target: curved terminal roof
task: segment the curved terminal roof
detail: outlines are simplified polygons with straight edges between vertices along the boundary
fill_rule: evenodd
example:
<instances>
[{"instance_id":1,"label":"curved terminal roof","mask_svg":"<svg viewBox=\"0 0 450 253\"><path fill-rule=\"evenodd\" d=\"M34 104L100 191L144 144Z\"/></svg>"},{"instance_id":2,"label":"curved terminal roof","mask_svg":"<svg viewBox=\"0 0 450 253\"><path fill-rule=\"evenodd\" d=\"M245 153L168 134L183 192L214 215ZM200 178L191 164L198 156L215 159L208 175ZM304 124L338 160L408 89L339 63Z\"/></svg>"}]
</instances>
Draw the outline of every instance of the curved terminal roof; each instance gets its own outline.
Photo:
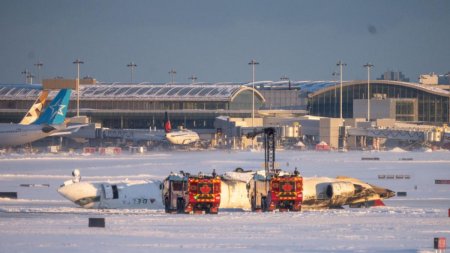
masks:
<instances>
[{"instance_id":1,"label":"curved terminal roof","mask_svg":"<svg viewBox=\"0 0 450 253\"><path fill-rule=\"evenodd\" d=\"M36 99L41 91L42 87L37 85L24 85L21 84L17 85L0 85L0 97L5 98L13 98L11 99L23 98L25 99L32 98Z\"/></svg>"},{"instance_id":2,"label":"curved terminal roof","mask_svg":"<svg viewBox=\"0 0 450 253\"><path fill-rule=\"evenodd\" d=\"M370 84L371 83L393 85L406 87L420 90L433 94L448 97L450 97L450 92L446 90L441 89L437 87L430 86L418 84L419 83L403 82L399 81L383 80L371 80ZM328 91L335 88L333 87L335 86L329 86L319 90L312 92L311 96L315 96L323 93ZM346 81L348 82L343 82L343 87L347 86L363 84L367 84L367 81ZM339 86L339 83L337 83L337 86Z\"/></svg>"},{"instance_id":3,"label":"curved terminal roof","mask_svg":"<svg viewBox=\"0 0 450 253\"><path fill-rule=\"evenodd\" d=\"M258 81L260 82L255 82L255 87L259 89L285 89L289 87L289 82L292 89L296 89L300 90L304 92L313 92L329 87L335 86L339 82L331 81L274 81ZM252 86L252 83L248 83L245 85L249 86Z\"/></svg>"},{"instance_id":4,"label":"curved terminal roof","mask_svg":"<svg viewBox=\"0 0 450 253\"><path fill-rule=\"evenodd\" d=\"M204 83L198 84L150 84L146 83L136 84L112 83L102 83L94 85L84 85L80 86L80 99L85 100L109 100L113 99L124 100L130 99L172 101L231 101L242 92L249 90L252 91L252 88L241 84L225 83L218 83L208 84ZM0 85L0 97L11 99L28 99L31 97L37 97L42 87L34 85ZM262 95L256 89L255 93L261 100L265 101ZM49 98L55 96L58 91L53 91L49 94ZM73 92L72 97L76 96Z\"/></svg>"},{"instance_id":5,"label":"curved terminal roof","mask_svg":"<svg viewBox=\"0 0 450 253\"><path fill-rule=\"evenodd\" d=\"M168 83L164 84L144 83L137 84L117 83L101 83L94 85L81 85L80 90L81 94L80 99L86 99L107 100L114 99L125 100L131 98L135 98L144 100L179 101L233 101L238 94L247 90L252 90L253 84L256 89L287 89L290 83L291 89L296 89L311 96L317 95L339 86L339 81L282 81L259 81L254 83L207 83L185 84L172 84ZM13 85L8 85L2 84L0 87L0 97L3 99L25 99L36 98L42 88L40 85L31 85L27 84ZM427 86L415 83L384 80L372 80L371 83L378 83L392 85L396 85L418 89L430 93L450 97L450 92L436 87ZM342 86L362 84L368 83L366 81L345 81ZM262 100L265 101L261 93L255 90L255 94ZM52 91L48 97L54 97L57 91ZM72 93L73 97L77 95Z\"/></svg>"},{"instance_id":6,"label":"curved terminal roof","mask_svg":"<svg viewBox=\"0 0 450 253\"><path fill-rule=\"evenodd\" d=\"M340 83L337 81L290 81L292 89L298 89L302 93L307 93L313 96L317 95L339 86ZM371 80L371 84L372 83L403 86L421 90L434 94L444 96L450 96L450 92L439 88L439 87L423 85L416 83L395 81L385 80ZM262 81L258 82L255 82L255 86L259 89L287 89L289 85L289 81L278 81L274 82L270 81ZM355 80L357 81L347 81L343 82L343 86L347 86L361 84L367 84L367 80L360 80L362 81ZM251 86L252 82L245 85Z\"/></svg>"},{"instance_id":7,"label":"curved terminal roof","mask_svg":"<svg viewBox=\"0 0 450 253\"><path fill-rule=\"evenodd\" d=\"M251 90L251 88L236 84L223 83L205 84L150 84L120 84L112 83L110 84L102 84L89 86L85 86L81 92L81 97L84 99L121 99L136 98L146 100L166 100L171 101L176 100L180 100L184 101L189 100L200 101L198 100L209 101L232 101L237 95L246 90ZM264 100L263 96L259 92L255 91L260 98Z\"/></svg>"}]
</instances>

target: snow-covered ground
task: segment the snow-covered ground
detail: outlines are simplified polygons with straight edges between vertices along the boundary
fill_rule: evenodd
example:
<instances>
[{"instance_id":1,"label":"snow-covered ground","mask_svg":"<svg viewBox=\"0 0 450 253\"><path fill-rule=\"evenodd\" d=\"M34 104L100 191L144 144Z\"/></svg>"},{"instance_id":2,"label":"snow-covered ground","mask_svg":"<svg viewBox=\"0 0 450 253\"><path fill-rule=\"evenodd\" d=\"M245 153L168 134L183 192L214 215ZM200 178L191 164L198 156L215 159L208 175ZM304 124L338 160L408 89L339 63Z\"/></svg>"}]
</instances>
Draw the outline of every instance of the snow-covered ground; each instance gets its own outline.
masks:
<instances>
[{"instance_id":1,"label":"snow-covered ground","mask_svg":"<svg viewBox=\"0 0 450 253\"><path fill-rule=\"evenodd\" d=\"M260 169L263 164L264 152L242 152L204 151L200 152L179 152L149 153L145 155L95 156L67 155L37 155L33 156L13 155L0 156L0 192L18 192L19 200L0 199L0 252L213 252L346 252L350 251L363 252L433 252L433 237L445 237L450 241L450 218L447 213L450 206L450 185L435 185L435 179L450 179L450 152L362 152L332 153L288 151L279 151L276 158L280 168L293 171L296 166L304 176L330 176L346 175L399 192L407 192L407 197L396 197L385 201L387 206L367 209L352 209L313 211L306 211L299 213L261 213L221 211L218 215L169 215L161 211L141 210L88 210L79 208L59 195L56 190L62 182L71 178L71 171L77 168L81 170L82 180L95 181L134 179L161 179L173 171L182 170L193 173L201 172L210 173L214 168L219 174L240 167L247 169ZM106 228L88 228L89 217L105 217ZM378 175L409 175L411 179L378 179ZM50 187L21 187L20 184L49 184ZM378 161L361 160L362 157L380 157Z\"/></svg>"}]
</instances>

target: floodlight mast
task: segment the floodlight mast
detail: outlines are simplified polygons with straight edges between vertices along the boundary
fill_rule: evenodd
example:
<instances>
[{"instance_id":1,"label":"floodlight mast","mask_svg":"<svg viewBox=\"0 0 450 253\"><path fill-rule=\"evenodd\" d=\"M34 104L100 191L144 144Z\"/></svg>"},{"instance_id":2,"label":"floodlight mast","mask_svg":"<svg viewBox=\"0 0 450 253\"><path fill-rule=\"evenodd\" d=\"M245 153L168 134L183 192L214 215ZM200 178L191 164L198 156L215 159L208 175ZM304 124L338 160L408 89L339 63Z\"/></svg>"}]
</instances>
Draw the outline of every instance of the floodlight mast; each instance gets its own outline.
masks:
<instances>
[{"instance_id":1,"label":"floodlight mast","mask_svg":"<svg viewBox=\"0 0 450 253\"><path fill-rule=\"evenodd\" d=\"M77 78L76 82L77 98L77 118L79 115L79 93L80 77L80 64L84 64L84 62L78 59L77 59L72 63L77 65Z\"/></svg>"},{"instance_id":2,"label":"floodlight mast","mask_svg":"<svg viewBox=\"0 0 450 253\"><path fill-rule=\"evenodd\" d=\"M290 78L285 75L284 74L281 78L280 76L280 80L284 81L288 81L288 89L291 90L291 83Z\"/></svg>"},{"instance_id":3,"label":"floodlight mast","mask_svg":"<svg viewBox=\"0 0 450 253\"><path fill-rule=\"evenodd\" d=\"M363 67L367 68L367 77L368 75L367 84L367 105L368 103L367 112L367 121L370 121L370 70L374 65L370 63L366 63L368 64L363 65Z\"/></svg>"},{"instance_id":4,"label":"floodlight mast","mask_svg":"<svg viewBox=\"0 0 450 253\"><path fill-rule=\"evenodd\" d=\"M343 67L348 65L340 60L339 60L336 65L339 66L340 70L340 119L344 118L343 117L343 104L342 106L343 100L343 94L342 87L343 89L342 79L343 73L342 75Z\"/></svg>"},{"instance_id":5,"label":"floodlight mast","mask_svg":"<svg viewBox=\"0 0 450 253\"><path fill-rule=\"evenodd\" d=\"M26 69L20 73L25 76L25 83L28 83L28 77L29 73L28 69Z\"/></svg>"},{"instance_id":6,"label":"floodlight mast","mask_svg":"<svg viewBox=\"0 0 450 253\"><path fill-rule=\"evenodd\" d=\"M255 85L254 87L255 79L255 65L259 65L259 61L258 63L257 61L253 59L247 64L252 65L252 122L252 127L254 127L254 123L255 109ZM252 149L254 149L254 142L252 138Z\"/></svg>"},{"instance_id":7,"label":"floodlight mast","mask_svg":"<svg viewBox=\"0 0 450 253\"><path fill-rule=\"evenodd\" d=\"M171 77L171 83L173 86L174 82L174 79L177 72L176 73L175 69L172 69L168 72Z\"/></svg>"},{"instance_id":8,"label":"floodlight mast","mask_svg":"<svg viewBox=\"0 0 450 253\"><path fill-rule=\"evenodd\" d=\"M197 82L198 77L197 77L193 74L187 79L191 80L191 84L195 84L196 80Z\"/></svg>"},{"instance_id":9,"label":"floodlight mast","mask_svg":"<svg viewBox=\"0 0 450 253\"><path fill-rule=\"evenodd\" d=\"M335 99L334 104L334 111L333 115L336 115L337 113L337 96L336 89L337 91L336 85L337 87L336 82L337 82L335 77L340 75L341 74L335 71L333 71L332 76L333 76L334 88L334 95Z\"/></svg>"},{"instance_id":10,"label":"floodlight mast","mask_svg":"<svg viewBox=\"0 0 450 253\"><path fill-rule=\"evenodd\" d=\"M36 66L38 70L37 73L37 78L39 82L41 82L40 75L40 70L43 66L44 64L42 62L39 61L33 65Z\"/></svg>"},{"instance_id":11,"label":"floodlight mast","mask_svg":"<svg viewBox=\"0 0 450 253\"><path fill-rule=\"evenodd\" d=\"M130 76L131 74L131 79L130 83L133 83L133 78L134 70L137 66L138 65L133 62L130 62L130 63L126 65L126 66L130 68L130 73L131 71Z\"/></svg>"}]
</instances>

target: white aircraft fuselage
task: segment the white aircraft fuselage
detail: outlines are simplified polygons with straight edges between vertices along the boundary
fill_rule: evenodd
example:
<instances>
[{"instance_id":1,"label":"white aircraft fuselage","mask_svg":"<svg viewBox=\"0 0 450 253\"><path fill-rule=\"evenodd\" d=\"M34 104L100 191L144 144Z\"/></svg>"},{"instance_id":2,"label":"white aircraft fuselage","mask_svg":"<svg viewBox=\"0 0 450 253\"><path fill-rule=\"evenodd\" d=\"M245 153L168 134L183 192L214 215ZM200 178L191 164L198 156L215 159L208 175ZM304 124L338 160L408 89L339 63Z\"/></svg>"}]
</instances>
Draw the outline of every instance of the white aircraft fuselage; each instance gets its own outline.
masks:
<instances>
[{"instance_id":1,"label":"white aircraft fuselage","mask_svg":"<svg viewBox=\"0 0 450 253\"><path fill-rule=\"evenodd\" d=\"M16 146L21 145L35 141L46 137L51 135L55 132L59 130L60 126L46 125L32 125L10 124L0 123L0 146L6 147L11 146Z\"/></svg>"},{"instance_id":2,"label":"white aircraft fuselage","mask_svg":"<svg viewBox=\"0 0 450 253\"><path fill-rule=\"evenodd\" d=\"M59 193L76 204L85 208L106 209L134 208L145 209L162 209L164 208L161 197L159 186L161 182L157 181L147 181L117 182L118 183L106 182L97 183L89 182L78 182L74 183L70 181L66 181L65 184L58 189Z\"/></svg>"},{"instance_id":3,"label":"white aircraft fuselage","mask_svg":"<svg viewBox=\"0 0 450 253\"><path fill-rule=\"evenodd\" d=\"M35 115L29 111L30 115L27 114L27 125L23 124L3 124L5 123L0 124L0 146L5 147L16 146L32 142L46 137L52 135L60 130L65 129L65 125L64 122L66 115L71 93L71 89L61 89L45 110L41 115L37 110ZM31 110L43 100L41 96L36 103L32 106ZM29 121L33 121L33 123L28 125ZM40 109L38 105L36 109Z\"/></svg>"},{"instance_id":4,"label":"white aircraft fuselage","mask_svg":"<svg viewBox=\"0 0 450 253\"><path fill-rule=\"evenodd\" d=\"M169 142L175 145L188 145L193 143L199 140L199 135L195 132L190 130L185 129L174 131L167 133L166 132L166 137Z\"/></svg>"},{"instance_id":5,"label":"white aircraft fuselage","mask_svg":"<svg viewBox=\"0 0 450 253\"><path fill-rule=\"evenodd\" d=\"M64 197L84 208L116 208L120 209L137 208L163 209L162 193L160 187L161 181L131 181L112 183L114 182L73 182L69 180L57 190ZM394 193L390 190L370 185L353 178L306 177L303 177L303 200L302 209L324 209L341 207L347 205L379 200L386 198L392 197ZM227 209L236 209L251 210L251 205L248 190L248 181L237 179L223 178L221 185L221 197L220 208Z\"/></svg>"}]
</instances>

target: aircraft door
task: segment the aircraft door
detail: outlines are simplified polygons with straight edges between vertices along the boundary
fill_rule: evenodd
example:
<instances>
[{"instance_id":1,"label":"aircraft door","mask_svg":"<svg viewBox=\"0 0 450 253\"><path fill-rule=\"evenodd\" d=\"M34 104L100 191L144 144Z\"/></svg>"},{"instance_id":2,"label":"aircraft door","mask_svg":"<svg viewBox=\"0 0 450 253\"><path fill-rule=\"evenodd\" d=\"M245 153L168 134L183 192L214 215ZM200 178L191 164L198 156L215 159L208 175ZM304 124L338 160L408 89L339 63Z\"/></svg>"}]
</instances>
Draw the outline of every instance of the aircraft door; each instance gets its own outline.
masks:
<instances>
[{"instance_id":1,"label":"aircraft door","mask_svg":"<svg viewBox=\"0 0 450 253\"><path fill-rule=\"evenodd\" d=\"M113 199L113 195L114 197L112 186L110 184L104 183L106 184L102 184L103 191L105 196L105 199Z\"/></svg>"}]
</instances>

